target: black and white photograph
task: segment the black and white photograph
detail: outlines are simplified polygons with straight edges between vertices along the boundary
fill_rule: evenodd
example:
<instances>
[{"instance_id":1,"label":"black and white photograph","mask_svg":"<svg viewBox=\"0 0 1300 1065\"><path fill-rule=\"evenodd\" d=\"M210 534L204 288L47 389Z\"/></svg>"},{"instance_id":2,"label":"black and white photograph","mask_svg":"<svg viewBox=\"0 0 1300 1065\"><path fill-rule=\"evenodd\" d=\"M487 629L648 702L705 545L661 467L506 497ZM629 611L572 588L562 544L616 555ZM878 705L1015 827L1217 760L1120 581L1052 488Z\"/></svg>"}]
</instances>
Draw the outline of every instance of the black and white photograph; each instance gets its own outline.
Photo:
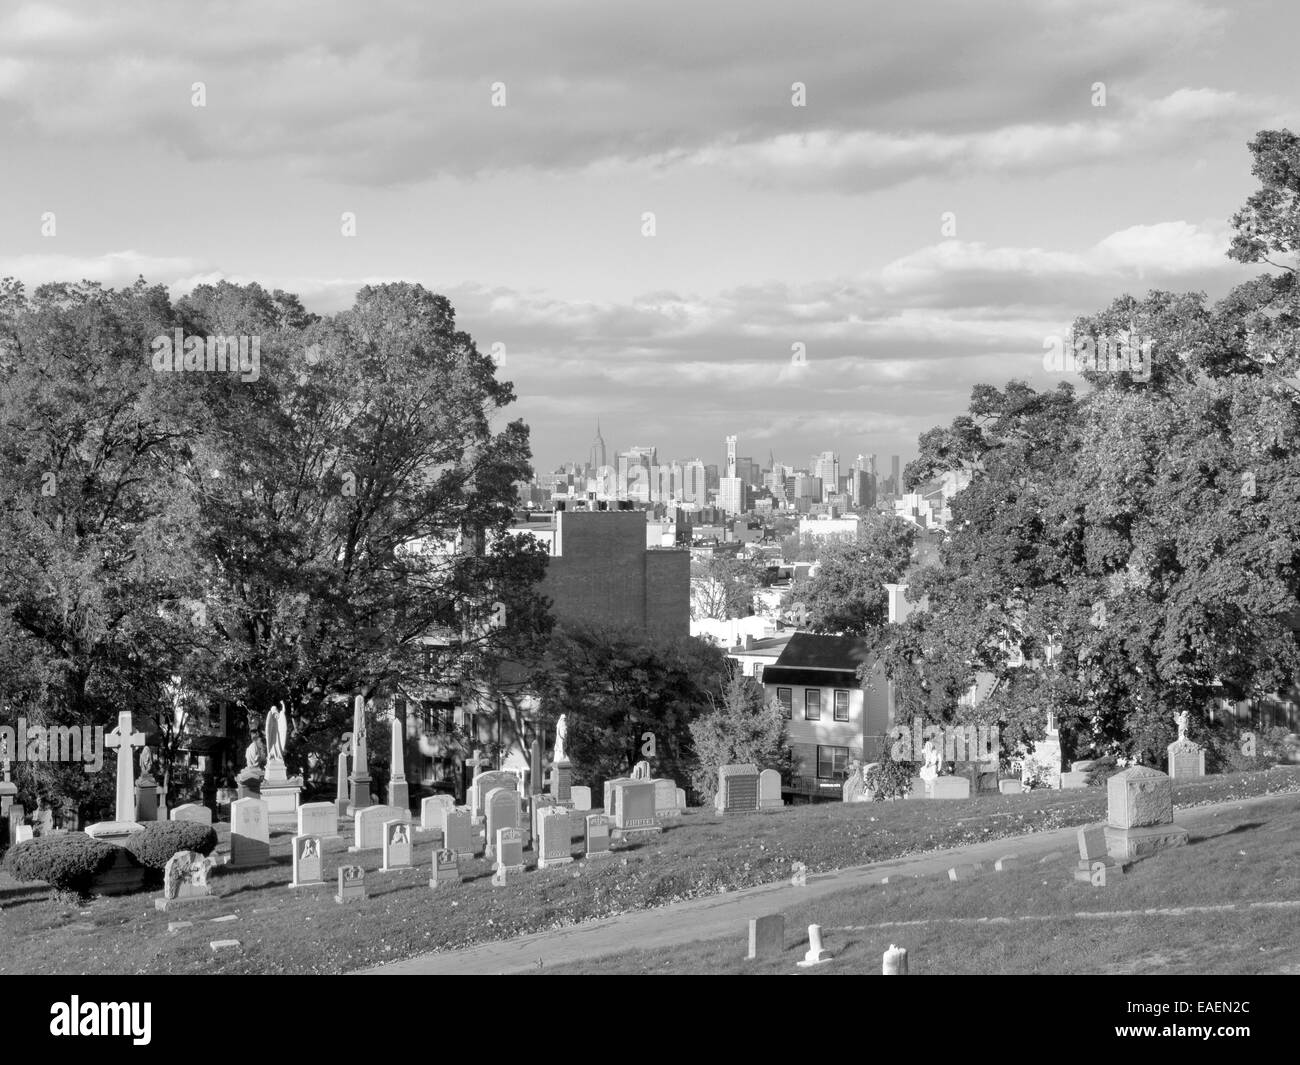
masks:
<instances>
[{"instance_id":1,"label":"black and white photograph","mask_svg":"<svg viewBox=\"0 0 1300 1065\"><path fill-rule=\"evenodd\" d=\"M261 1000L186 976L1044 976L1071 980L1021 985L1019 1041L1047 1022L1092 1046L1246 1042L1292 1027L1261 976L1300 975L1300 12L1285 0L806 0L477 0L138 0L0 1L0 975L31 998L0 1033L178 1049L210 1007L226 1044ZM347 983L337 1023L299 982L265 1007L377 1048L394 984ZM1000 980L887 991L870 1015L926 1031L925 1013L1008 1011ZM304 1050L280 1023L259 1052ZM750 1027L722 1004L688 1016Z\"/></svg>"}]
</instances>

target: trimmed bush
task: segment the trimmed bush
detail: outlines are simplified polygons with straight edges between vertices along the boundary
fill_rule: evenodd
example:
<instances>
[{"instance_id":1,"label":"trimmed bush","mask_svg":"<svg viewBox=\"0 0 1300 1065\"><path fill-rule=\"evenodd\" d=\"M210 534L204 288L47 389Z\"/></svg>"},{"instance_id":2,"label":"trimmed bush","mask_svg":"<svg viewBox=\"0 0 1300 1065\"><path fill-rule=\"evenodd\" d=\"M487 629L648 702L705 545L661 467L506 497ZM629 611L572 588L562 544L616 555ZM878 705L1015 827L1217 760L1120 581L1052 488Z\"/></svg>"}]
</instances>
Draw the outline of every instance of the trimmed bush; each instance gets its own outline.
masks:
<instances>
[{"instance_id":1,"label":"trimmed bush","mask_svg":"<svg viewBox=\"0 0 1300 1065\"><path fill-rule=\"evenodd\" d=\"M194 851L207 857L217 846L217 834L212 826L192 822L178 821L144 822L142 831L132 833L125 842L124 846L141 864L153 870L162 871L174 854L180 851Z\"/></svg>"},{"instance_id":2,"label":"trimmed bush","mask_svg":"<svg viewBox=\"0 0 1300 1065\"><path fill-rule=\"evenodd\" d=\"M40 837L14 845L6 855L4 867L17 881L45 881L58 890L87 894L95 877L113 864L119 847L79 832L56 836Z\"/></svg>"},{"instance_id":3,"label":"trimmed bush","mask_svg":"<svg viewBox=\"0 0 1300 1065\"><path fill-rule=\"evenodd\" d=\"M865 788L873 792L873 801L893 800L906 797L910 791L914 777L917 772L917 764L910 761L896 761L887 757L882 761L869 767L865 773L863 781Z\"/></svg>"}]
</instances>

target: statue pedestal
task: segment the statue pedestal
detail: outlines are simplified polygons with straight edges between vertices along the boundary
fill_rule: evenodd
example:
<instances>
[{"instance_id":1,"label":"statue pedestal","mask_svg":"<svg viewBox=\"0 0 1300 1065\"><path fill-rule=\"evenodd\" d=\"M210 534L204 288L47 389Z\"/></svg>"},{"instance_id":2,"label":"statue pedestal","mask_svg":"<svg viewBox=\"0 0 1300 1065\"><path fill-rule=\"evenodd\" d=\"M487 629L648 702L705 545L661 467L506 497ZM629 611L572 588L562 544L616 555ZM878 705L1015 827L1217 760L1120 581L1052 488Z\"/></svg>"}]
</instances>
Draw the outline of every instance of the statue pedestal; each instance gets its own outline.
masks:
<instances>
[{"instance_id":1,"label":"statue pedestal","mask_svg":"<svg viewBox=\"0 0 1300 1065\"><path fill-rule=\"evenodd\" d=\"M572 774L571 763L567 760L553 764L550 780L550 795L552 799L558 800L562 803L568 803L571 798L571 784Z\"/></svg>"},{"instance_id":2,"label":"statue pedestal","mask_svg":"<svg viewBox=\"0 0 1300 1065\"><path fill-rule=\"evenodd\" d=\"M299 799L303 784L301 777L287 778L283 772L283 763L281 763L277 779L273 778L268 764L268 775L261 785L260 796L267 804L267 819L268 827L297 827Z\"/></svg>"},{"instance_id":3,"label":"statue pedestal","mask_svg":"<svg viewBox=\"0 0 1300 1065\"><path fill-rule=\"evenodd\" d=\"M364 773L360 774L355 773L350 777L351 793L351 800L347 812L349 816L355 816L357 812L371 806L370 785L371 779L369 775Z\"/></svg>"},{"instance_id":4,"label":"statue pedestal","mask_svg":"<svg viewBox=\"0 0 1300 1065\"><path fill-rule=\"evenodd\" d=\"M100 822L86 827L85 833L93 838L111 841L124 839L132 834L143 830L142 825L134 822Z\"/></svg>"},{"instance_id":5,"label":"statue pedestal","mask_svg":"<svg viewBox=\"0 0 1300 1065\"><path fill-rule=\"evenodd\" d=\"M389 781L388 790L388 805L404 810L409 810L409 787L406 779Z\"/></svg>"},{"instance_id":6,"label":"statue pedestal","mask_svg":"<svg viewBox=\"0 0 1300 1065\"><path fill-rule=\"evenodd\" d=\"M158 820L158 785L147 773L138 779L135 790L136 802L136 821L141 822L149 822Z\"/></svg>"},{"instance_id":7,"label":"statue pedestal","mask_svg":"<svg viewBox=\"0 0 1300 1065\"><path fill-rule=\"evenodd\" d=\"M7 817L10 808L13 803L17 793L17 786L8 781L0 781L0 819Z\"/></svg>"}]
</instances>

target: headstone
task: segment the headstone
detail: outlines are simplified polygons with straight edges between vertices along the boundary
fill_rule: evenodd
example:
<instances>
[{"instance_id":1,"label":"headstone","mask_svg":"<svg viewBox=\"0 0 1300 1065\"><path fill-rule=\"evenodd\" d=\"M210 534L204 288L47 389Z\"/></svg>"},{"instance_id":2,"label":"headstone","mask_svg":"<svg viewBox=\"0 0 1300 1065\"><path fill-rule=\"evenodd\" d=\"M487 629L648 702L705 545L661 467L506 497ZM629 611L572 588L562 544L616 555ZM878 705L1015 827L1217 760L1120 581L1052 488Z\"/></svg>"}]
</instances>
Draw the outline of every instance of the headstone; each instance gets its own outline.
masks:
<instances>
[{"instance_id":1,"label":"headstone","mask_svg":"<svg viewBox=\"0 0 1300 1065\"><path fill-rule=\"evenodd\" d=\"M500 769L477 774L472 780L469 793L471 815L475 820L486 817L485 800L488 791L501 787L517 790L518 778L515 774Z\"/></svg>"},{"instance_id":2,"label":"headstone","mask_svg":"<svg viewBox=\"0 0 1300 1065\"><path fill-rule=\"evenodd\" d=\"M960 881L972 879L986 872L987 868L982 862L948 868L948 876L950 881Z\"/></svg>"},{"instance_id":3,"label":"headstone","mask_svg":"<svg viewBox=\"0 0 1300 1065\"><path fill-rule=\"evenodd\" d=\"M908 975L908 953L906 949L896 947L892 943L882 957L882 975Z\"/></svg>"},{"instance_id":4,"label":"headstone","mask_svg":"<svg viewBox=\"0 0 1300 1065\"><path fill-rule=\"evenodd\" d=\"M485 802L486 818L486 838L489 842L488 858L494 857L494 848L497 832L504 828L519 830L521 826L520 794L512 788L497 787L488 792Z\"/></svg>"},{"instance_id":5,"label":"headstone","mask_svg":"<svg viewBox=\"0 0 1300 1065\"><path fill-rule=\"evenodd\" d=\"M784 950L785 919L781 913L749 919L749 944L747 960L758 960L779 957Z\"/></svg>"},{"instance_id":6,"label":"headstone","mask_svg":"<svg viewBox=\"0 0 1300 1065\"><path fill-rule=\"evenodd\" d=\"M471 815L468 810L454 809L443 809L442 814L443 848L451 851L461 858L473 858L476 852L475 840Z\"/></svg>"},{"instance_id":7,"label":"headstone","mask_svg":"<svg viewBox=\"0 0 1300 1065\"><path fill-rule=\"evenodd\" d=\"M371 780L368 770L367 737L367 728L364 697L358 694L354 700L354 707L352 741L352 773L349 779L351 793L348 812L354 816L371 805L370 784Z\"/></svg>"},{"instance_id":8,"label":"headstone","mask_svg":"<svg viewBox=\"0 0 1300 1065\"><path fill-rule=\"evenodd\" d=\"M169 817L171 821L183 821L211 825L213 821L212 811L204 805L193 803L178 805L170 812Z\"/></svg>"},{"instance_id":9,"label":"headstone","mask_svg":"<svg viewBox=\"0 0 1300 1065\"><path fill-rule=\"evenodd\" d=\"M841 801L845 803L868 801L869 797L866 790L864 779L865 767L859 762L854 762L850 772L841 789Z\"/></svg>"},{"instance_id":10,"label":"headstone","mask_svg":"<svg viewBox=\"0 0 1300 1065\"><path fill-rule=\"evenodd\" d=\"M816 924L810 924L808 930L809 948L803 961L796 963L801 967L807 967L831 960L831 955L822 947L821 926Z\"/></svg>"},{"instance_id":11,"label":"headstone","mask_svg":"<svg viewBox=\"0 0 1300 1065\"><path fill-rule=\"evenodd\" d=\"M932 781L929 788L929 797L933 799L968 799L970 795L970 780L963 776L950 776L939 776Z\"/></svg>"},{"instance_id":12,"label":"headstone","mask_svg":"<svg viewBox=\"0 0 1300 1065\"><path fill-rule=\"evenodd\" d=\"M337 806L335 802L318 802L300 805L297 810L297 835L302 836L336 837L339 835Z\"/></svg>"},{"instance_id":13,"label":"headstone","mask_svg":"<svg viewBox=\"0 0 1300 1065\"><path fill-rule=\"evenodd\" d=\"M1048 711L1044 740L1033 742L1031 754L1024 760L1022 780L1032 775L1036 775L1044 787L1060 788L1062 754L1058 727L1055 713Z\"/></svg>"},{"instance_id":14,"label":"headstone","mask_svg":"<svg viewBox=\"0 0 1300 1065\"><path fill-rule=\"evenodd\" d=\"M144 734L133 730L131 712L125 711L118 714L118 726L104 737L103 744L105 749L117 749L115 801L115 820L111 822L101 822L87 827L86 834L96 838L120 838L142 829L135 819L136 811L132 747L144 747L146 738Z\"/></svg>"},{"instance_id":15,"label":"headstone","mask_svg":"<svg viewBox=\"0 0 1300 1065\"><path fill-rule=\"evenodd\" d=\"M159 791L157 782L146 773L142 773L136 782L135 791L135 807L136 813L135 820L141 824L159 820Z\"/></svg>"},{"instance_id":16,"label":"headstone","mask_svg":"<svg viewBox=\"0 0 1300 1065\"><path fill-rule=\"evenodd\" d=\"M361 808L354 818L354 843L348 848L350 853L382 848L384 844L384 824L389 821L407 819L407 811L386 805Z\"/></svg>"},{"instance_id":17,"label":"headstone","mask_svg":"<svg viewBox=\"0 0 1300 1065\"><path fill-rule=\"evenodd\" d=\"M322 836L313 834L300 834L293 839L293 877L289 886L294 889L324 884L322 872ZM333 803L326 803L331 809L337 809Z\"/></svg>"},{"instance_id":18,"label":"headstone","mask_svg":"<svg viewBox=\"0 0 1300 1065\"><path fill-rule=\"evenodd\" d=\"M1171 780L1191 779L1205 776L1205 753L1201 746L1184 737L1169 745L1167 749L1167 764Z\"/></svg>"},{"instance_id":19,"label":"headstone","mask_svg":"<svg viewBox=\"0 0 1300 1065\"><path fill-rule=\"evenodd\" d=\"M610 845L610 819L603 815L588 815L585 819L585 846L587 859L598 859L611 856Z\"/></svg>"},{"instance_id":20,"label":"headstone","mask_svg":"<svg viewBox=\"0 0 1300 1065\"><path fill-rule=\"evenodd\" d=\"M403 721L395 713L391 725L391 749L390 766L391 774L388 789L388 804L409 812L409 788L405 773L405 737L403 731Z\"/></svg>"},{"instance_id":21,"label":"headstone","mask_svg":"<svg viewBox=\"0 0 1300 1065\"><path fill-rule=\"evenodd\" d=\"M1023 785L1021 781L1017 779L1003 779L998 782L999 792L1004 795L1015 794L1019 794L1023 792Z\"/></svg>"},{"instance_id":22,"label":"headstone","mask_svg":"<svg viewBox=\"0 0 1300 1065\"><path fill-rule=\"evenodd\" d=\"M334 899L339 904L365 899L367 894L364 880L365 872L364 868L358 865L344 865L339 867L337 874L337 892Z\"/></svg>"},{"instance_id":23,"label":"headstone","mask_svg":"<svg viewBox=\"0 0 1300 1065\"><path fill-rule=\"evenodd\" d=\"M680 817L682 812L677 803L677 789L675 781L670 779L658 779L653 781L655 789L655 814L659 819Z\"/></svg>"},{"instance_id":24,"label":"headstone","mask_svg":"<svg viewBox=\"0 0 1300 1065\"><path fill-rule=\"evenodd\" d=\"M677 807L683 811L687 810L687 798L685 790L681 788L677 788Z\"/></svg>"},{"instance_id":25,"label":"headstone","mask_svg":"<svg viewBox=\"0 0 1300 1065\"><path fill-rule=\"evenodd\" d=\"M572 862L572 844L568 813L563 809L551 808L539 814L537 826L538 867L543 869Z\"/></svg>"},{"instance_id":26,"label":"headstone","mask_svg":"<svg viewBox=\"0 0 1300 1065\"><path fill-rule=\"evenodd\" d=\"M230 859L228 865L232 868L247 867L267 864L270 860L269 835L269 826L266 802L262 799L248 798L237 800L231 804L230 827Z\"/></svg>"},{"instance_id":27,"label":"headstone","mask_svg":"<svg viewBox=\"0 0 1300 1065\"><path fill-rule=\"evenodd\" d=\"M613 839L625 839L662 832L662 827L656 816L655 803L655 784L648 780L630 780L616 785L614 802L615 810L612 834Z\"/></svg>"},{"instance_id":28,"label":"headstone","mask_svg":"<svg viewBox=\"0 0 1300 1065\"><path fill-rule=\"evenodd\" d=\"M505 886L514 876L524 873L523 856L523 834L518 828L501 828L497 832L494 844L494 852L496 856L495 872L492 878L492 885L496 887Z\"/></svg>"},{"instance_id":29,"label":"headstone","mask_svg":"<svg viewBox=\"0 0 1300 1065\"><path fill-rule=\"evenodd\" d=\"M580 812L589 812L592 808L592 793L590 787L582 786L572 786L570 790L570 796L573 803L573 810Z\"/></svg>"},{"instance_id":30,"label":"headstone","mask_svg":"<svg viewBox=\"0 0 1300 1065\"><path fill-rule=\"evenodd\" d=\"M452 796L444 794L440 794L424 798L421 803L421 829L428 831L442 831L442 810L454 808L455 802Z\"/></svg>"},{"instance_id":31,"label":"headstone","mask_svg":"<svg viewBox=\"0 0 1300 1065\"><path fill-rule=\"evenodd\" d=\"M434 852L431 861L431 877L429 881L429 887L435 890L441 886L461 883L461 877L457 855L454 851L443 849Z\"/></svg>"},{"instance_id":32,"label":"headstone","mask_svg":"<svg viewBox=\"0 0 1300 1065\"><path fill-rule=\"evenodd\" d=\"M792 873L791 882L792 886L801 887L807 887L807 868L806 863L799 861L792 862Z\"/></svg>"},{"instance_id":33,"label":"headstone","mask_svg":"<svg viewBox=\"0 0 1300 1065\"><path fill-rule=\"evenodd\" d=\"M615 805L617 801L617 786L629 782L630 778L623 777L605 781L603 787L603 812L612 819L616 813Z\"/></svg>"},{"instance_id":34,"label":"headstone","mask_svg":"<svg viewBox=\"0 0 1300 1065\"><path fill-rule=\"evenodd\" d=\"M754 764L734 764L719 767L719 785L715 799L715 808L717 812L724 814L756 811L759 807L758 781L759 773Z\"/></svg>"},{"instance_id":35,"label":"headstone","mask_svg":"<svg viewBox=\"0 0 1300 1065\"><path fill-rule=\"evenodd\" d=\"M383 862L381 870L386 872L412 868L412 823L405 817L386 822L383 827Z\"/></svg>"},{"instance_id":36,"label":"headstone","mask_svg":"<svg viewBox=\"0 0 1300 1065\"><path fill-rule=\"evenodd\" d=\"M1104 830L1109 856L1122 862L1147 856L1165 848L1180 845L1187 841L1187 831L1173 823L1171 783L1169 777L1157 770L1144 767L1132 767L1110 777L1107 782L1108 804L1108 824Z\"/></svg>"},{"instance_id":37,"label":"headstone","mask_svg":"<svg viewBox=\"0 0 1300 1065\"><path fill-rule=\"evenodd\" d=\"M1020 864L1018 855L1006 855L996 860L994 865L995 871L1001 872L1010 870L1017 867Z\"/></svg>"},{"instance_id":38,"label":"headstone","mask_svg":"<svg viewBox=\"0 0 1300 1065\"><path fill-rule=\"evenodd\" d=\"M171 906L190 902L208 900L214 898L206 877L215 863L212 858L203 856L194 851L183 851L175 853L164 866L164 896L155 900L156 910L165 911Z\"/></svg>"},{"instance_id":39,"label":"headstone","mask_svg":"<svg viewBox=\"0 0 1300 1065\"><path fill-rule=\"evenodd\" d=\"M1085 788L1089 786L1089 779L1091 774L1089 772L1072 770L1060 773L1060 785L1062 789L1072 789Z\"/></svg>"},{"instance_id":40,"label":"headstone","mask_svg":"<svg viewBox=\"0 0 1300 1065\"><path fill-rule=\"evenodd\" d=\"M566 803L571 802L572 774L571 763L566 760L555 762L552 767L550 781L550 795L561 802Z\"/></svg>"},{"instance_id":41,"label":"headstone","mask_svg":"<svg viewBox=\"0 0 1300 1065\"><path fill-rule=\"evenodd\" d=\"M1105 826L1098 824L1079 828L1077 832L1079 860L1073 876L1076 881L1088 883L1092 881L1094 865L1099 864L1115 872L1118 865L1109 857ZM1117 870L1122 873L1122 866ZM1101 875L1104 882L1105 873Z\"/></svg>"},{"instance_id":42,"label":"headstone","mask_svg":"<svg viewBox=\"0 0 1300 1065\"><path fill-rule=\"evenodd\" d=\"M34 827L26 824L19 824L16 829L16 843L23 843L34 839Z\"/></svg>"},{"instance_id":43,"label":"headstone","mask_svg":"<svg viewBox=\"0 0 1300 1065\"><path fill-rule=\"evenodd\" d=\"M781 779L780 774L777 770L765 769L759 775L759 809L779 808L784 805L781 789Z\"/></svg>"},{"instance_id":44,"label":"headstone","mask_svg":"<svg viewBox=\"0 0 1300 1065\"><path fill-rule=\"evenodd\" d=\"M349 801L348 788L348 753L346 748L339 752L337 760L336 791L335 803L338 816L342 817L348 814Z\"/></svg>"}]
</instances>

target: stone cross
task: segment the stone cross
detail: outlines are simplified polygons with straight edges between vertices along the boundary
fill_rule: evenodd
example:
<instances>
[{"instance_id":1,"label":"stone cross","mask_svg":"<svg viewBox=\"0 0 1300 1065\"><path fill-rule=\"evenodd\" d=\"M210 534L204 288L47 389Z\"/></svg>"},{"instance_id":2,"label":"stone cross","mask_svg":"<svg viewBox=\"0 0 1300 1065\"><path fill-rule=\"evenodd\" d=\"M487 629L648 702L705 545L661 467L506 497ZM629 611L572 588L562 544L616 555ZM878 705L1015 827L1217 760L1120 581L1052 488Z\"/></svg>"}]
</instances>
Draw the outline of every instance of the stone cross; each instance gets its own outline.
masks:
<instances>
[{"instance_id":1,"label":"stone cross","mask_svg":"<svg viewBox=\"0 0 1300 1065\"><path fill-rule=\"evenodd\" d=\"M120 712L118 726L104 738L104 747L117 749L116 802L115 821L129 823L135 821L134 775L132 759L132 747L144 747L146 738L145 734L133 731L132 716L129 711Z\"/></svg>"}]
</instances>

